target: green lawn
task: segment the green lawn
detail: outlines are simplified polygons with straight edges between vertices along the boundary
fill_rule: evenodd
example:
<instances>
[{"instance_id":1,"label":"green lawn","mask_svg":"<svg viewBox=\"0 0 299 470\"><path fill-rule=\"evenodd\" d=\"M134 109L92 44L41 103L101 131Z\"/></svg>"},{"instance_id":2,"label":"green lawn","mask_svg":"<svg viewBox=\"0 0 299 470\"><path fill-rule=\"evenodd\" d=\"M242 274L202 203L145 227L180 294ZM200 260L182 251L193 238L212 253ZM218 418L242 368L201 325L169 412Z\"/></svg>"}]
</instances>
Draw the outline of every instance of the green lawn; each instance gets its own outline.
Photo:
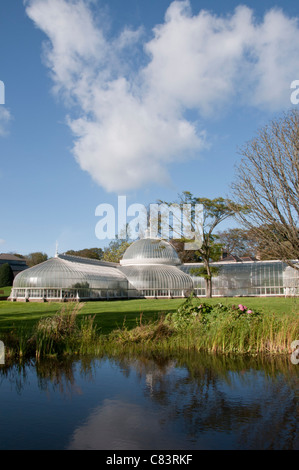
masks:
<instances>
[{"instance_id":1,"label":"green lawn","mask_svg":"<svg viewBox=\"0 0 299 470\"><path fill-rule=\"evenodd\" d=\"M1 294L0 292L0 297L2 296L6 297L4 296L9 296L11 291L12 287L8 286L10 287L1 287L0 290ZM3 293L1 292L2 290L3 292Z\"/></svg>"},{"instance_id":2,"label":"green lawn","mask_svg":"<svg viewBox=\"0 0 299 470\"><path fill-rule=\"evenodd\" d=\"M142 299L140 300L107 301L91 302L87 302L81 311L81 314L88 315L95 315L96 324L100 327L103 334L107 334L112 330L123 325L124 321L128 328L134 328L139 321L141 313L143 322L156 318L161 314L174 311L181 305L184 299ZM2 301L0 304L0 338L2 332L14 329L31 330L34 325L40 318L53 315L69 305L68 304L54 303L21 303ZM241 303L252 310L261 310L267 312L280 314L299 313L299 298L247 298L226 298L200 299L204 302L215 304L220 302L226 305L237 305Z\"/></svg>"}]
</instances>

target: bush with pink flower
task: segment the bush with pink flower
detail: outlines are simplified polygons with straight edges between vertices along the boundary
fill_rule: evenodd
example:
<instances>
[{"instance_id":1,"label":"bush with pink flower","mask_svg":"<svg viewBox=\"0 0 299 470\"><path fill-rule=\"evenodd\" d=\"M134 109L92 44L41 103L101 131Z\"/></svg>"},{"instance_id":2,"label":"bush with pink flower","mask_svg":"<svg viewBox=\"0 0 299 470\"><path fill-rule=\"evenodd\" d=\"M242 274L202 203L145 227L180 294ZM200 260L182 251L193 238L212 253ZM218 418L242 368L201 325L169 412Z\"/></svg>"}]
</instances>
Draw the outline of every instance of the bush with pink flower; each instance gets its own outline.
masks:
<instances>
[{"instance_id":1,"label":"bush with pink flower","mask_svg":"<svg viewBox=\"0 0 299 470\"><path fill-rule=\"evenodd\" d=\"M249 309L247 309L247 307L241 304L239 304L238 307L241 312L244 312L249 314L253 313L253 311Z\"/></svg>"}]
</instances>

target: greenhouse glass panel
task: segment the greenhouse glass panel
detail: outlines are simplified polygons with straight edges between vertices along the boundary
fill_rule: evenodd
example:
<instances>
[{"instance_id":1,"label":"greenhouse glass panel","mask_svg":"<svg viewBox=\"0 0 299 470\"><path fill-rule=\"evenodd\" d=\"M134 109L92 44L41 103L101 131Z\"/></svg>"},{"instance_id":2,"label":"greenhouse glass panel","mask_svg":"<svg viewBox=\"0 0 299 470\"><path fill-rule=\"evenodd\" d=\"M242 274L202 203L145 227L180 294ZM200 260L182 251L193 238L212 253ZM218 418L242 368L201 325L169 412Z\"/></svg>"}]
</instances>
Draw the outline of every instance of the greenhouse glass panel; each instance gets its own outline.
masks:
<instances>
[{"instance_id":1,"label":"greenhouse glass panel","mask_svg":"<svg viewBox=\"0 0 299 470\"><path fill-rule=\"evenodd\" d=\"M166 241L158 239L148 239L144 239L138 240L130 245L126 251L120 264L124 266L126 265L141 264L168 264L177 265L181 264L180 260L176 251L170 243Z\"/></svg>"}]
</instances>

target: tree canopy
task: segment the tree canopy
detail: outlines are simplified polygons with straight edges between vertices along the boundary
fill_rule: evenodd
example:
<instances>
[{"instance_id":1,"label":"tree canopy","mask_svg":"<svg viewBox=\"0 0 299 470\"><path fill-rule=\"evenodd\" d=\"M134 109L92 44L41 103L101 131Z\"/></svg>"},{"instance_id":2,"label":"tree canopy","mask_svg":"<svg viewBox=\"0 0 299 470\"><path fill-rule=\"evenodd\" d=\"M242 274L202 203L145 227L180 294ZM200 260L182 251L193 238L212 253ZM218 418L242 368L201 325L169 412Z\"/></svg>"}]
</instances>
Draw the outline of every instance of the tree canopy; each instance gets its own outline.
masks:
<instances>
[{"instance_id":1,"label":"tree canopy","mask_svg":"<svg viewBox=\"0 0 299 470\"><path fill-rule=\"evenodd\" d=\"M5 287L12 286L13 284L14 277L13 272L11 266L7 263L4 264L0 266L0 287Z\"/></svg>"},{"instance_id":2,"label":"tree canopy","mask_svg":"<svg viewBox=\"0 0 299 470\"><path fill-rule=\"evenodd\" d=\"M26 262L29 267L32 267L41 263L48 260L48 256L46 253L38 252L33 252L26 256Z\"/></svg>"},{"instance_id":3,"label":"tree canopy","mask_svg":"<svg viewBox=\"0 0 299 470\"><path fill-rule=\"evenodd\" d=\"M247 205L248 211L238 213L237 218L255 237L265 247L269 250L275 258L284 261L295 269L299 269L298 263L293 261L299 259L299 114L297 110L293 109L280 118L273 121L258 131L257 136L247 143L240 151L242 159L236 171L232 189L234 204Z\"/></svg>"},{"instance_id":4,"label":"tree canopy","mask_svg":"<svg viewBox=\"0 0 299 470\"><path fill-rule=\"evenodd\" d=\"M127 240L125 240L117 239L110 242L108 248L107 246L104 250L103 259L105 261L119 263L123 256L126 250L131 244L132 243Z\"/></svg>"},{"instance_id":5,"label":"tree canopy","mask_svg":"<svg viewBox=\"0 0 299 470\"><path fill-rule=\"evenodd\" d=\"M196 197L190 191L185 191L179 195L179 200L178 204L182 207L186 204L190 204L194 209L196 205L203 205L202 234L201 246L192 252L193 261L202 261L205 266L201 269L196 271L196 274L205 278L206 286L206 297L212 297L212 276L218 273L218 269L211 269L210 262L219 260L221 256L221 245L218 240L218 236L214 231L219 224L228 218L233 217L237 211L241 211L245 209L241 205L236 204L232 201L221 197L212 199L201 197ZM194 213L191 209L189 223L194 233L198 228L195 226ZM171 206L173 203L163 201L163 204ZM180 242L186 242L191 241L186 239L181 239ZM184 250L188 250L188 243L184 245ZM181 252L180 257L184 258Z\"/></svg>"},{"instance_id":6,"label":"tree canopy","mask_svg":"<svg viewBox=\"0 0 299 470\"><path fill-rule=\"evenodd\" d=\"M222 247L222 253L228 255L226 256L232 255L240 257L260 257L261 251L259 240L256 239L250 230L239 228L233 228L218 232L217 231L218 240Z\"/></svg>"},{"instance_id":7,"label":"tree canopy","mask_svg":"<svg viewBox=\"0 0 299 470\"><path fill-rule=\"evenodd\" d=\"M69 250L64 254L68 255L82 257L99 260L103 258L103 250L100 248L85 248L85 249L74 251L76 250Z\"/></svg>"}]
</instances>

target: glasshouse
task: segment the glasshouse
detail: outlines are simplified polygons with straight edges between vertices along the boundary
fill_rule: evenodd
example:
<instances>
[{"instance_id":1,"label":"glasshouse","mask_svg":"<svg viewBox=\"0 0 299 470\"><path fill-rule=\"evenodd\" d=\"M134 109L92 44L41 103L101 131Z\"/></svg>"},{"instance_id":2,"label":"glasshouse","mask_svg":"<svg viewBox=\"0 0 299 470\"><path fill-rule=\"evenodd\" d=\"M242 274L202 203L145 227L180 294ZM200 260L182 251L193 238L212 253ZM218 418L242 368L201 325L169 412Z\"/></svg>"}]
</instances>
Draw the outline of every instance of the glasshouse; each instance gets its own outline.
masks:
<instances>
[{"instance_id":1,"label":"glasshouse","mask_svg":"<svg viewBox=\"0 0 299 470\"><path fill-rule=\"evenodd\" d=\"M43 299L61 300L84 299L97 299L115 297L121 298L127 296L128 288L128 282L126 276L117 269L117 265L113 263L108 263L95 260L63 255L57 255L55 257L24 271L16 276L13 284L13 288L10 296L11 300L22 300L39 301Z\"/></svg>"},{"instance_id":2,"label":"glasshouse","mask_svg":"<svg viewBox=\"0 0 299 470\"><path fill-rule=\"evenodd\" d=\"M213 277L213 296L227 296L231 297L238 296L290 296L299 295L299 271L280 261L273 260L269 261L224 261L212 264L219 269L217 275ZM194 293L198 296L205 296L205 283L204 279L193 274L196 269L204 265L197 263L182 265L181 269L192 277L194 288Z\"/></svg>"},{"instance_id":3,"label":"glasshouse","mask_svg":"<svg viewBox=\"0 0 299 470\"><path fill-rule=\"evenodd\" d=\"M193 282L189 274L185 273L180 269L181 263L179 258L175 250L170 243L157 239L141 239L132 244L126 251L120 263L120 270L127 278L131 287L135 288L135 292L130 294L145 297L185 297L193 291Z\"/></svg>"},{"instance_id":4,"label":"glasshouse","mask_svg":"<svg viewBox=\"0 0 299 470\"><path fill-rule=\"evenodd\" d=\"M11 301L57 301L80 300L120 299L133 298L158 298L187 297L192 291L198 296L205 296L205 280L196 274L196 268L203 267L201 263L182 264L176 251L170 243L161 239L145 238L136 241L129 246L119 264L60 254L40 264L19 273L15 278L10 297ZM213 278L213 296L294 296L299 295L299 271L280 261L227 261L223 260L212 265L218 268L218 273Z\"/></svg>"}]
</instances>

